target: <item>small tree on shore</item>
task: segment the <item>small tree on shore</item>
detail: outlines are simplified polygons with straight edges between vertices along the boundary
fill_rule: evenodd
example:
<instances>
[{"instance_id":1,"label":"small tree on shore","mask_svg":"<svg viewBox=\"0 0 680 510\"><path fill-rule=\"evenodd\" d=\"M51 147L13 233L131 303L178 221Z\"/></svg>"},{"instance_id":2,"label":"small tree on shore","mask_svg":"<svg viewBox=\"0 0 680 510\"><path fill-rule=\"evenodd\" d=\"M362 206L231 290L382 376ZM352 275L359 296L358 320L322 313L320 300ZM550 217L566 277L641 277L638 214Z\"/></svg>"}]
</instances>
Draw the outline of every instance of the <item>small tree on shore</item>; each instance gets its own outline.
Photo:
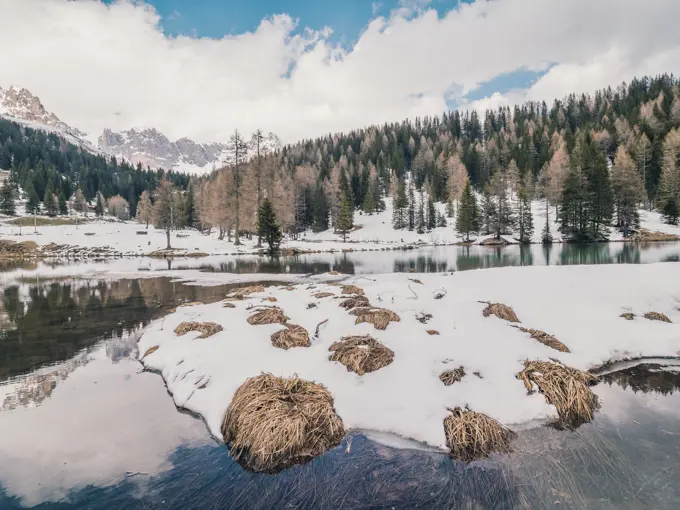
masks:
<instances>
[{"instance_id":1,"label":"small tree on shore","mask_svg":"<svg viewBox=\"0 0 680 510\"><path fill-rule=\"evenodd\" d=\"M103 217L105 210L105 200L101 192L98 192L97 195L95 208L95 212L96 216L100 218Z\"/></svg>"},{"instance_id":2,"label":"small tree on shore","mask_svg":"<svg viewBox=\"0 0 680 510\"><path fill-rule=\"evenodd\" d=\"M9 216L13 216L16 214L15 199L15 195L14 190L10 184L9 180L5 180L0 191L0 212L5 215Z\"/></svg>"},{"instance_id":3,"label":"small tree on shore","mask_svg":"<svg viewBox=\"0 0 680 510\"><path fill-rule=\"evenodd\" d=\"M129 220L130 216L130 209L129 204L121 195L117 195L110 198L108 202L108 214L120 220L124 221Z\"/></svg>"},{"instance_id":4,"label":"small tree on shore","mask_svg":"<svg viewBox=\"0 0 680 510\"><path fill-rule=\"evenodd\" d=\"M87 213L87 203L80 187L76 191L74 196L73 207L77 212L83 213Z\"/></svg>"},{"instance_id":5,"label":"small tree on shore","mask_svg":"<svg viewBox=\"0 0 680 510\"><path fill-rule=\"evenodd\" d=\"M354 205L352 197L347 193L343 193L340 204L337 221L336 229L342 236L344 241L346 241L346 236L353 228L353 223Z\"/></svg>"},{"instance_id":6,"label":"small tree on shore","mask_svg":"<svg viewBox=\"0 0 680 510\"><path fill-rule=\"evenodd\" d=\"M460 200L456 222L456 229L459 235L463 236L465 242L470 242L470 234L476 234L479 230L479 213L476 199L472 190L469 181L464 188Z\"/></svg>"},{"instance_id":7,"label":"small tree on shore","mask_svg":"<svg viewBox=\"0 0 680 510\"><path fill-rule=\"evenodd\" d=\"M277 222L274 210L270 200L268 198L264 198L261 203L258 215L258 236L264 240L267 244L269 254L272 255L278 251L282 236L281 229Z\"/></svg>"},{"instance_id":8,"label":"small tree on shore","mask_svg":"<svg viewBox=\"0 0 680 510\"><path fill-rule=\"evenodd\" d=\"M181 204L178 199L175 187L167 178L163 178L156 191L156 195L153 210L153 221L156 228L165 230L167 241L166 249L171 249L170 236L171 230L180 226L178 222L181 216Z\"/></svg>"},{"instance_id":9,"label":"small tree on shore","mask_svg":"<svg viewBox=\"0 0 680 510\"><path fill-rule=\"evenodd\" d=\"M146 190L141 194L137 208L137 214L136 218L138 222L146 224L146 229L148 229L149 223L153 221L153 204L152 204L149 192Z\"/></svg>"}]
</instances>

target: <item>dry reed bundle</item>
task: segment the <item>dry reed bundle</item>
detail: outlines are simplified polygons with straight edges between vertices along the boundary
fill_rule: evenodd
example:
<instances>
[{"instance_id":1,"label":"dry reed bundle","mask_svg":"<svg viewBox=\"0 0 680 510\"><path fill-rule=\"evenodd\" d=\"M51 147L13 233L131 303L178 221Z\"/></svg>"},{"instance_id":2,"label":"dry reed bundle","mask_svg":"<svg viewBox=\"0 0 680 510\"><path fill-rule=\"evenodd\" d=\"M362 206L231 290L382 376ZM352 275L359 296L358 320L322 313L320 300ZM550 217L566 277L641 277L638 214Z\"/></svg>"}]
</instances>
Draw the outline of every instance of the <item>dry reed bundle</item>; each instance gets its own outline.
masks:
<instances>
[{"instance_id":1,"label":"dry reed bundle","mask_svg":"<svg viewBox=\"0 0 680 510\"><path fill-rule=\"evenodd\" d=\"M273 307L269 308L265 308L257 311L248 317L247 322L252 325L281 324L287 323L288 318L283 313L281 309L277 307Z\"/></svg>"},{"instance_id":2,"label":"dry reed bundle","mask_svg":"<svg viewBox=\"0 0 680 510\"><path fill-rule=\"evenodd\" d=\"M334 296L336 294L334 294L330 292L319 292L314 294L313 293L313 297L319 299L321 299Z\"/></svg>"},{"instance_id":3,"label":"dry reed bundle","mask_svg":"<svg viewBox=\"0 0 680 510\"><path fill-rule=\"evenodd\" d=\"M221 325L211 322L188 322L186 321L179 324L174 331L178 336L182 336L190 332L197 331L202 334L197 338L206 338L215 334L223 330Z\"/></svg>"},{"instance_id":4,"label":"dry reed bundle","mask_svg":"<svg viewBox=\"0 0 680 510\"><path fill-rule=\"evenodd\" d=\"M355 308L349 313L357 317L355 324L366 323L373 324L376 329L381 330L385 330L390 322L399 322L400 318L398 315L390 310L382 308L366 307L361 308Z\"/></svg>"},{"instance_id":5,"label":"dry reed bundle","mask_svg":"<svg viewBox=\"0 0 680 510\"><path fill-rule=\"evenodd\" d=\"M369 335L363 336L350 336L344 337L338 342L333 343L328 350L333 353L329 358L330 361L337 361L344 365L348 371L352 371L361 376L365 374L378 370L392 363L394 356L394 352L390 349Z\"/></svg>"},{"instance_id":6,"label":"dry reed bundle","mask_svg":"<svg viewBox=\"0 0 680 510\"><path fill-rule=\"evenodd\" d=\"M594 411L599 408L599 400L589 387L598 381L597 377L589 373L569 367L557 362L547 361L532 361L526 360L524 364L524 368L516 377L522 380L529 393L533 393L536 387L545 397L549 404L554 405L558 412L560 424L569 427L574 427L592 420Z\"/></svg>"},{"instance_id":7,"label":"dry reed bundle","mask_svg":"<svg viewBox=\"0 0 680 510\"><path fill-rule=\"evenodd\" d=\"M344 435L343 421L335 412L333 398L323 385L296 378L279 378L267 373L246 380L235 393L225 415L221 428L224 441L230 445L230 455L245 468L259 472L275 473L287 467L308 461L340 443Z\"/></svg>"},{"instance_id":8,"label":"dry reed bundle","mask_svg":"<svg viewBox=\"0 0 680 510\"><path fill-rule=\"evenodd\" d=\"M272 296L269 296L262 299L265 301L270 302L277 302L278 300L277 298Z\"/></svg>"},{"instance_id":9,"label":"dry reed bundle","mask_svg":"<svg viewBox=\"0 0 680 510\"><path fill-rule=\"evenodd\" d=\"M618 317L624 318L627 320L634 320L635 316L635 314L630 312L625 312L627 313L623 313Z\"/></svg>"},{"instance_id":10,"label":"dry reed bundle","mask_svg":"<svg viewBox=\"0 0 680 510\"><path fill-rule=\"evenodd\" d=\"M547 333L540 330L525 328L517 326L512 326L525 333L529 333L531 337L541 343L558 351L567 353L571 352L568 347L561 342L553 336Z\"/></svg>"},{"instance_id":11,"label":"dry reed bundle","mask_svg":"<svg viewBox=\"0 0 680 510\"><path fill-rule=\"evenodd\" d=\"M285 328L272 334L271 337L272 344L276 347L286 350L293 347L308 347L311 345L308 332L304 327L298 325L286 324Z\"/></svg>"},{"instance_id":12,"label":"dry reed bundle","mask_svg":"<svg viewBox=\"0 0 680 510\"><path fill-rule=\"evenodd\" d=\"M454 369L445 371L440 374L439 378L443 382L445 386L450 386L456 382L459 382L466 374L463 365L458 368Z\"/></svg>"},{"instance_id":13,"label":"dry reed bundle","mask_svg":"<svg viewBox=\"0 0 680 510\"><path fill-rule=\"evenodd\" d=\"M149 355L153 353L159 349L159 346L152 346L145 352L141 359L143 359Z\"/></svg>"},{"instance_id":14,"label":"dry reed bundle","mask_svg":"<svg viewBox=\"0 0 680 510\"><path fill-rule=\"evenodd\" d=\"M428 335L432 336L439 335L440 335L440 332L436 330L432 329L426 331Z\"/></svg>"},{"instance_id":15,"label":"dry reed bundle","mask_svg":"<svg viewBox=\"0 0 680 510\"><path fill-rule=\"evenodd\" d=\"M651 311L644 314L644 317L649 320L658 321L669 323L673 323L672 322L665 314L657 312Z\"/></svg>"},{"instance_id":16,"label":"dry reed bundle","mask_svg":"<svg viewBox=\"0 0 680 510\"><path fill-rule=\"evenodd\" d=\"M256 293L264 292L265 289L263 285L257 285L253 286L249 286L240 288L231 293L229 297L239 299L243 299L250 295Z\"/></svg>"},{"instance_id":17,"label":"dry reed bundle","mask_svg":"<svg viewBox=\"0 0 680 510\"><path fill-rule=\"evenodd\" d=\"M499 318L506 321L519 323L520 321L512 308L502 303L481 302L487 304L487 307L482 312L484 317L489 317L490 315L494 315Z\"/></svg>"},{"instance_id":18,"label":"dry reed bundle","mask_svg":"<svg viewBox=\"0 0 680 510\"><path fill-rule=\"evenodd\" d=\"M490 417L480 413L457 407L448 411L452 412L444 420L446 443L452 457L457 460L468 462L486 457L493 452L510 452L510 442L516 437L515 433Z\"/></svg>"},{"instance_id":19,"label":"dry reed bundle","mask_svg":"<svg viewBox=\"0 0 680 510\"><path fill-rule=\"evenodd\" d=\"M363 296L365 294L363 289L357 286L353 285L343 285L342 288L342 294L350 294L359 295Z\"/></svg>"},{"instance_id":20,"label":"dry reed bundle","mask_svg":"<svg viewBox=\"0 0 680 510\"><path fill-rule=\"evenodd\" d=\"M355 296L346 299L341 302L340 306L348 310L351 310L358 307L370 307L369 299L364 296Z\"/></svg>"}]
</instances>

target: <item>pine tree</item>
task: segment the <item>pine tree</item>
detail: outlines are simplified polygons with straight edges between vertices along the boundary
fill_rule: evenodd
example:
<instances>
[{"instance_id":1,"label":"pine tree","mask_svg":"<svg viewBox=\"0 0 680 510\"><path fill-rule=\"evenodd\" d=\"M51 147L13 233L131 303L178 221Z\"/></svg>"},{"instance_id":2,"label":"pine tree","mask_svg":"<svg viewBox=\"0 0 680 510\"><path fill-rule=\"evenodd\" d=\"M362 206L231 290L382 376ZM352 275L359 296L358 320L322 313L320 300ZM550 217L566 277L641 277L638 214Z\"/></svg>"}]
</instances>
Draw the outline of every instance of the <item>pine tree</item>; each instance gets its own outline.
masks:
<instances>
[{"instance_id":1,"label":"pine tree","mask_svg":"<svg viewBox=\"0 0 680 510\"><path fill-rule=\"evenodd\" d=\"M27 199L26 208L26 213L35 215L40 213L40 201L38 195L32 182L29 181L28 185L25 189Z\"/></svg>"},{"instance_id":2,"label":"pine tree","mask_svg":"<svg viewBox=\"0 0 680 510\"><path fill-rule=\"evenodd\" d=\"M375 210L374 196L370 191L364 194L364 199L362 207L363 212L371 216Z\"/></svg>"},{"instance_id":3,"label":"pine tree","mask_svg":"<svg viewBox=\"0 0 680 510\"><path fill-rule=\"evenodd\" d=\"M57 215L58 209L58 204L55 199L54 190L53 184L51 178L47 183L44 195L43 202L46 212L48 216L53 217Z\"/></svg>"},{"instance_id":4,"label":"pine tree","mask_svg":"<svg viewBox=\"0 0 680 510\"><path fill-rule=\"evenodd\" d=\"M7 216L13 216L16 214L15 199L15 195L14 190L10 184L9 180L5 180L0 191L0 212Z\"/></svg>"},{"instance_id":5,"label":"pine tree","mask_svg":"<svg viewBox=\"0 0 680 510\"><path fill-rule=\"evenodd\" d=\"M601 147L595 140L591 140L588 150L588 154L591 161L588 166L587 183L589 217L589 235L592 240L600 240L607 237L608 232L608 228L612 221L614 209L614 199L606 156Z\"/></svg>"},{"instance_id":6,"label":"pine tree","mask_svg":"<svg viewBox=\"0 0 680 510\"><path fill-rule=\"evenodd\" d=\"M80 186L76 191L74 197L73 207L77 212L86 213L87 211L87 204Z\"/></svg>"},{"instance_id":7,"label":"pine tree","mask_svg":"<svg viewBox=\"0 0 680 510\"><path fill-rule=\"evenodd\" d=\"M353 228L354 203L351 195L348 191L342 194L338 215L336 229L343 237L343 242L346 241L346 236Z\"/></svg>"},{"instance_id":8,"label":"pine tree","mask_svg":"<svg viewBox=\"0 0 680 510\"><path fill-rule=\"evenodd\" d=\"M189 228L194 228L196 224L196 212L195 208L193 187L191 182L190 182L186 192L184 203L184 224Z\"/></svg>"},{"instance_id":9,"label":"pine tree","mask_svg":"<svg viewBox=\"0 0 680 510\"><path fill-rule=\"evenodd\" d=\"M417 234L423 234L425 231L426 223L425 212L424 195L422 187L419 194L417 217Z\"/></svg>"},{"instance_id":10,"label":"pine tree","mask_svg":"<svg viewBox=\"0 0 680 510\"><path fill-rule=\"evenodd\" d=\"M177 222L178 214L181 210L181 203L177 197L177 190L170 180L164 177L156 190L153 211L153 220L155 228L165 230L166 234L167 244L166 249L171 250L170 236L171 230L177 227Z\"/></svg>"},{"instance_id":11,"label":"pine tree","mask_svg":"<svg viewBox=\"0 0 680 510\"><path fill-rule=\"evenodd\" d=\"M518 203L517 220L519 232L519 242L525 244L531 243L531 241L534 229L533 224L533 219L531 209L531 202L529 193L524 182L522 182L518 190Z\"/></svg>"},{"instance_id":12,"label":"pine tree","mask_svg":"<svg viewBox=\"0 0 680 510\"><path fill-rule=\"evenodd\" d=\"M433 199L431 195L428 199L427 218L427 230L431 230L437 227L437 215L438 213Z\"/></svg>"},{"instance_id":13,"label":"pine tree","mask_svg":"<svg viewBox=\"0 0 680 510\"><path fill-rule=\"evenodd\" d=\"M100 218L104 216L105 208L105 200L101 192L101 191L97 193L95 211L96 216Z\"/></svg>"},{"instance_id":14,"label":"pine tree","mask_svg":"<svg viewBox=\"0 0 680 510\"><path fill-rule=\"evenodd\" d=\"M488 185L484 187L482 199L482 232L484 235L488 235L492 233L496 214L497 208L490 192L489 186ZM460 209L457 213L460 214Z\"/></svg>"},{"instance_id":15,"label":"pine tree","mask_svg":"<svg viewBox=\"0 0 680 510\"><path fill-rule=\"evenodd\" d=\"M272 255L278 251L282 236L281 228L277 223L275 213L271 202L267 197L262 200L258 215L258 236L262 238L267 244L269 254Z\"/></svg>"},{"instance_id":16,"label":"pine tree","mask_svg":"<svg viewBox=\"0 0 680 510\"><path fill-rule=\"evenodd\" d=\"M329 226L328 216L329 218L329 207L326 195L321 185L318 185L313 197L313 224L312 228L314 232L319 232L327 230Z\"/></svg>"},{"instance_id":17,"label":"pine tree","mask_svg":"<svg viewBox=\"0 0 680 510\"><path fill-rule=\"evenodd\" d=\"M394 230L404 229L407 225L407 200L405 186L401 180L398 184L395 197L393 199L393 217L392 221Z\"/></svg>"},{"instance_id":18,"label":"pine tree","mask_svg":"<svg viewBox=\"0 0 680 510\"><path fill-rule=\"evenodd\" d=\"M546 222L542 232L542 244L552 244L553 240L550 224L550 208L548 199L546 197L545 204L546 218Z\"/></svg>"},{"instance_id":19,"label":"pine tree","mask_svg":"<svg viewBox=\"0 0 680 510\"><path fill-rule=\"evenodd\" d=\"M410 180L408 187L408 195L407 199L408 217L408 230L413 231L416 225L416 209L415 190L412 179Z\"/></svg>"},{"instance_id":20,"label":"pine tree","mask_svg":"<svg viewBox=\"0 0 680 510\"><path fill-rule=\"evenodd\" d=\"M381 186L378 179L375 179L371 185L370 192L373 196L374 209L377 213L385 210L385 202L383 198L382 193Z\"/></svg>"},{"instance_id":21,"label":"pine tree","mask_svg":"<svg viewBox=\"0 0 680 510\"><path fill-rule=\"evenodd\" d=\"M680 207L676 198L672 197L672 198L667 199L663 205L662 212L663 219L665 223L672 225L678 225L680 217Z\"/></svg>"},{"instance_id":22,"label":"pine tree","mask_svg":"<svg viewBox=\"0 0 680 510\"><path fill-rule=\"evenodd\" d=\"M456 229L459 235L462 236L465 242L469 242L471 234L476 234L479 229L479 214L476 199L469 182L468 182L463 190L460 200L456 222Z\"/></svg>"},{"instance_id":23,"label":"pine tree","mask_svg":"<svg viewBox=\"0 0 680 510\"><path fill-rule=\"evenodd\" d=\"M446 216L437 211L437 226L440 227L446 227L447 225L447 221Z\"/></svg>"},{"instance_id":24,"label":"pine tree","mask_svg":"<svg viewBox=\"0 0 680 510\"><path fill-rule=\"evenodd\" d=\"M446 204L446 217L451 218L455 217L454 216L454 207L453 200L449 199Z\"/></svg>"},{"instance_id":25,"label":"pine tree","mask_svg":"<svg viewBox=\"0 0 680 510\"><path fill-rule=\"evenodd\" d=\"M240 216L241 196L243 192L242 187L241 167L246 160L248 147L245 141L237 129L231 136L226 149L232 160L234 177L233 182L234 186L229 188L229 192L233 195L234 201L235 238L234 245L240 245Z\"/></svg>"},{"instance_id":26,"label":"pine tree","mask_svg":"<svg viewBox=\"0 0 680 510\"><path fill-rule=\"evenodd\" d=\"M58 204L59 214L62 215L68 215L68 209L65 197L61 189L58 195Z\"/></svg>"},{"instance_id":27,"label":"pine tree","mask_svg":"<svg viewBox=\"0 0 680 510\"><path fill-rule=\"evenodd\" d=\"M617 223L619 230L623 233L624 237L628 237L631 233L639 228L640 220L638 209L638 204L643 201L645 196L642 179L637 169L633 160L628 153L624 146L619 146L616 155L612 169L612 186L616 205Z\"/></svg>"},{"instance_id":28,"label":"pine tree","mask_svg":"<svg viewBox=\"0 0 680 510\"><path fill-rule=\"evenodd\" d=\"M497 171L492 178L488 188L495 199L495 213L492 220L494 234L496 239L500 239L502 235L510 234L515 223L515 219L509 201L507 192L508 190L508 184L505 176L502 171Z\"/></svg>"}]
</instances>

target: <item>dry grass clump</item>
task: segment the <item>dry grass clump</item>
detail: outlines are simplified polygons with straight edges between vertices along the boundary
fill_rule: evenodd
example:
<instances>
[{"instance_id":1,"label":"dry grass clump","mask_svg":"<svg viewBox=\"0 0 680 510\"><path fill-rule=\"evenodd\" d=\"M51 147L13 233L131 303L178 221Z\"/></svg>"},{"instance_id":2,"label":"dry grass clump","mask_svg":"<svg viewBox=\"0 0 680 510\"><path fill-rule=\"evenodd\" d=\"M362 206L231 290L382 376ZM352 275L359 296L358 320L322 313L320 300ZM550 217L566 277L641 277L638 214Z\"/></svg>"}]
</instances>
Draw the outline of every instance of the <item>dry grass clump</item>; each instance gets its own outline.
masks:
<instances>
[{"instance_id":1,"label":"dry grass clump","mask_svg":"<svg viewBox=\"0 0 680 510\"><path fill-rule=\"evenodd\" d=\"M524 368L516 377L522 380L529 393L533 393L536 387L546 398L548 402L556 407L561 424L571 428L592 420L594 411L599 408L599 400L589 387L597 382L598 378L590 373L575 369L556 362L548 361L532 361L526 360L524 364Z\"/></svg>"},{"instance_id":2,"label":"dry grass clump","mask_svg":"<svg viewBox=\"0 0 680 510\"><path fill-rule=\"evenodd\" d=\"M287 467L308 461L340 443L345 434L342 419L335 413L333 397L323 385L297 378L279 378L267 373L248 379L238 388L227 410L221 428L224 441L230 445L230 455L245 468L259 472L275 473Z\"/></svg>"},{"instance_id":3,"label":"dry grass clump","mask_svg":"<svg viewBox=\"0 0 680 510\"><path fill-rule=\"evenodd\" d=\"M272 334L271 337L272 344L276 347L286 350L293 347L308 347L311 345L308 332L304 327L298 325L286 324L284 329L281 330Z\"/></svg>"},{"instance_id":4,"label":"dry grass clump","mask_svg":"<svg viewBox=\"0 0 680 510\"><path fill-rule=\"evenodd\" d=\"M432 336L439 335L440 335L440 332L436 330L432 329L426 331L428 335Z\"/></svg>"},{"instance_id":5,"label":"dry grass clump","mask_svg":"<svg viewBox=\"0 0 680 510\"><path fill-rule=\"evenodd\" d=\"M159 346L152 346L145 352L141 359L143 359L149 355L153 353L159 349Z\"/></svg>"},{"instance_id":6,"label":"dry grass clump","mask_svg":"<svg viewBox=\"0 0 680 510\"><path fill-rule=\"evenodd\" d=\"M535 329L519 327L520 326L513 326L525 333L529 333L532 338L545 345L558 351L567 353L571 352L568 347L561 342L553 336L543 331Z\"/></svg>"},{"instance_id":7,"label":"dry grass clump","mask_svg":"<svg viewBox=\"0 0 680 510\"><path fill-rule=\"evenodd\" d=\"M192 321L188 322L186 321L179 324L174 331L178 336L182 336L190 332L197 331L202 334L197 338L206 338L215 334L223 330L221 325L211 322L194 322Z\"/></svg>"},{"instance_id":8,"label":"dry grass clump","mask_svg":"<svg viewBox=\"0 0 680 510\"><path fill-rule=\"evenodd\" d=\"M466 374L463 365L458 368L454 369L445 371L439 375L439 379L443 382L445 386L450 386L456 382L459 382Z\"/></svg>"},{"instance_id":9,"label":"dry grass clump","mask_svg":"<svg viewBox=\"0 0 680 510\"><path fill-rule=\"evenodd\" d=\"M334 296L336 294L329 292L320 292L313 294L313 297L319 299L330 297Z\"/></svg>"},{"instance_id":10,"label":"dry grass clump","mask_svg":"<svg viewBox=\"0 0 680 510\"><path fill-rule=\"evenodd\" d=\"M357 317L355 324L366 323L373 324L376 329L385 330L390 322L399 322L400 318L398 315L390 310L382 308L366 307L361 308L355 308L349 313Z\"/></svg>"},{"instance_id":11,"label":"dry grass clump","mask_svg":"<svg viewBox=\"0 0 680 510\"><path fill-rule=\"evenodd\" d=\"M484 302L488 305L482 312L484 317L489 317L490 315L494 315L499 318L506 321L518 323L521 322L517 316L512 308L504 304L500 303L496 303Z\"/></svg>"},{"instance_id":12,"label":"dry grass clump","mask_svg":"<svg viewBox=\"0 0 680 510\"><path fill-rule=\"evenodd\" d=\"M627 320L634 320L635 316L635 314L630 312L625 312L627 313L623 313L618 317L624 318Z\"/></svg>"},{"instance_id":13,"label":"dry grass clump","mask_svg":"<svg viewBox=\"0 0 680 510\"><path fill-rule=\"evenodd\" d=\"M252 325L281 324L287 323L288 318L283 313L281 309L277 307L273 307L269 308L265 308L257 311L249 316L247 322Z\"/></svg>"},{"instance_id":14,"label":"dry grass clump","mask_svg":"<svg viewBox=\"0 0 680 510\"><path fill-rule=\"evenodd\" d=\"M672 323L672 322L665 314L657 312L651 311L644 314L644 317L649 320L659 321L668 323Z\"/></svg>"},{"instance_id":15,"label":"dry grass clump","mask_svg":"<svg viewBox=\"0 0 680 510\"><path fill-rule=\"evenodd\" d=\"M190 302L182 303L178 306L183 307L190 307L197 306L205 304L199 301L192 301L194 302Z\"/></svg>"},{"instance_id":16,"label":"dry grass clump","mask_svg":"<svg viewBox=\"0 0 680 510\"><path fill-rule=\"evenodd\" d=\"M295 290L295 287L293 286L282 286L280 290L293 291Z\"/></svg>"},{"instance_id":17,"label":"dry grass clump","mask_svg":"<svg viewBox=\"0 0 680 510\"><path fill-rule=\"evenodd\" d=\"M271 302L277 302L278 300L277 298L272 296L267 296L269 297L263 298L264 301Z\"/></svg>"},{"instance_id":18,"label":"dry grass clump","mask_svg":"<svg viewBox=\"0 0 680 510\"><path fill-rule=\"evenodd\" d=\"M230 302L224 302L223 304L223 308L232 308L230 309L236 308L234 304Z\"/></svg>"},{"instance_id":19,"label":"dry grass clump","mask_svg":"<svg viewBox=\"0 0 680 510\"><path fill-rule=\"evenodd\" d=\"M364 290L357 286L353 285L343 285L342 288L342 294L351 294L363 296L365 294Z\"/></svg>"},{"instance_id":20,"label":"dry grass clump","mask_svg":"<svg viewBox=\"0 0 680 510\"><path fill-rule=\"evenodd\" d=\"M480 413L457 407L448 411L452 412L444 420L446 443L452 457L457 460L468 462L486 457L493 452L510 452L510 442L516 437L515 433L490 417Z\"/></svg>"},{"instance_id":21,"label":"dry grass clump","mask_svg":"<svg viewBox=\"0 0 680 510\"><path fill-rule=\"evenodd\" d=\"M264 292L265 289L263 285L257 285L253 286L249 286L237 289L229 295L229 296L238 299L243 299L251 294L257 293Z\"/></svg>"},{"instance_id":22,"label":"dry grass clump","mask_svg":"<svg viewBox=\"0 0 680 510\"><path fill-rule=\"evenodd\" d=\"M333 353L329 358L330 361L337 361L344 365L348 370L356 373L361 376L365 374L378 370L392 363L394 356L394 352L390 349L369 335L363 336L350 336L344 337L338 342L333 343L328 350Z\"/></svg>"},{"instance_id":23,"label":"dry grass clump","mask_svg":"<svg viewBox=\"0 0 680 510\"><path fill-rule=\"evenodd\" d=\"M369 299L364 296L355 296L346 299L341 302L340 306L348 310L351 310L358 307L370 307Z\"/></svg>"}]
</instances>

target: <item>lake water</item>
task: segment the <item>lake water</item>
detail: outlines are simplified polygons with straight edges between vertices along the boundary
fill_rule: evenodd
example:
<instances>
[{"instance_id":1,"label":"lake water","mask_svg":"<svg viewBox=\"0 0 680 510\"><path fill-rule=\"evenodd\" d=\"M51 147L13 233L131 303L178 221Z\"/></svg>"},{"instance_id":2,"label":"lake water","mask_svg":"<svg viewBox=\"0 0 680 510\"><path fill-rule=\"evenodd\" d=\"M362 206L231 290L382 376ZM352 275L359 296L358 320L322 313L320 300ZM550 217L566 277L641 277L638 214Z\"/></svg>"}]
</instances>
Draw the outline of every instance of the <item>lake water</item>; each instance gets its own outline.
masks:
<instances>
[{"instance_id":1,"label":"lake water","mask_svg":"<svg viewBox=\"0 0 680 510\"><path fill-rule=\"evenodd\" d=\"M140 328L182 302L220 300L231 287L195 287L160 278L121 280L80 280L64 278L57 282L27 282L2 288L0 327L0 509L21 508L231 508L497 508L680 509L680 362L651 363L612 372L595 389L603 402L594 422L569 433L542 426L526 427L514 444L515 453L464 465L442 454L367 432L350 432L341 445L309 463L274 476L248 473L229 458L226 448L211 438L202 420L176 409L159 375L143 372L135 359Z\"/></svg>"}]
</instances>

